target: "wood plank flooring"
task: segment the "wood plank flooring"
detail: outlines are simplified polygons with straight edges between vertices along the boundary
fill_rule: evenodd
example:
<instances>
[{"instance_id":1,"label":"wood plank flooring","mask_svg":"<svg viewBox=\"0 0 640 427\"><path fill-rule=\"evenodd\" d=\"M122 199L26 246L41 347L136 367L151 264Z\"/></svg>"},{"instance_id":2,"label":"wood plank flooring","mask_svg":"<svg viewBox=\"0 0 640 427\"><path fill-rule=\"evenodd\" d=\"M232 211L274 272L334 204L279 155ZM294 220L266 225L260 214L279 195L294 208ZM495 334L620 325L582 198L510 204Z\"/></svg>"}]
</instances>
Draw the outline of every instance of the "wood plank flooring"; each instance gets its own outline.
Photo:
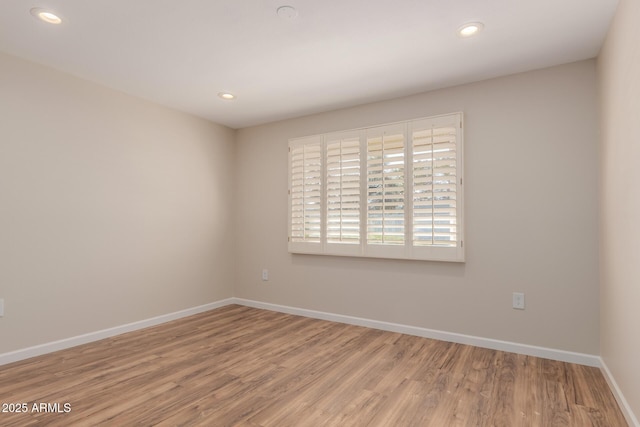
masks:
<instances>
[{"instance_id":1,"label":"wood plank flooring","mask_svg":"<svg viewBox=\"0 0 640 427\"><path fill-rule=\"evenodd\" d=\"M233 305L147 329L0 367L0 400L3 404L27 404L27 413L0 412L1 426L135 426L380 426L599 426L614 427L627 425L599 369L354 326Z\"/></svg>"}]
</instances>

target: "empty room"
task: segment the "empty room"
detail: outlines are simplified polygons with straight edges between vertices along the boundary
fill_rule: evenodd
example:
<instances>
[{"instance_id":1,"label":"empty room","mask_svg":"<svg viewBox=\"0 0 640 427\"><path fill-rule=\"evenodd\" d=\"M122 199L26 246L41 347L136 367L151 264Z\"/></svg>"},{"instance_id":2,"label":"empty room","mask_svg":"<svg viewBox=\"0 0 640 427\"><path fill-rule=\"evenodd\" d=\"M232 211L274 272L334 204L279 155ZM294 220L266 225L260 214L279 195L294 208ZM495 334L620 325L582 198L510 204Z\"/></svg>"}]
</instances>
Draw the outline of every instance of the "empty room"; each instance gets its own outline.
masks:
<instances>
[{"instance_id":1,"label":"empty room","mask_svg":"<svg viewBox=\"0 0 640 427\"><path fill-rule=\"evenodd\" d=\"M47 1L1 0L0 15L0 426L184 425L191 426L640 426L640 247L640 3L636 0L457 0L391 1L225 0Z\"/></svg>"}]
</instances>

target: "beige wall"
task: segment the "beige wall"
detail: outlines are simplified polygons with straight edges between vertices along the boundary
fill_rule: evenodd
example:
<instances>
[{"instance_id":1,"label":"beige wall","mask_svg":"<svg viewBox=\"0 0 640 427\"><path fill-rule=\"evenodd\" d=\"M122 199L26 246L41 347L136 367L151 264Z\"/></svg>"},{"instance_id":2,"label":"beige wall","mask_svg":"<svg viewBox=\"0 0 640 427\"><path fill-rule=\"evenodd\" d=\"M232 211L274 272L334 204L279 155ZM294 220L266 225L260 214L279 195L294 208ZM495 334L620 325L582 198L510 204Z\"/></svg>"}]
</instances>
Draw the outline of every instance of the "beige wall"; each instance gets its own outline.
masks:
<instances>
[{"instance_id":1,"label":"beige wall","mask_svg":"<svg viewBox=\"0 0 640 427\"><path fill-rule=\"evenodd\" d=\"M640 29L637 24L640 20L640 3L636 0L621 0L615 17L598 61L602 119L600 210L601 270L601 355L636 417L640 417L640 335L638 331L640 324L640 43Z\"/></svg>"},{"instance_id":2,"label":"beige wall","mask_svg":"<svg viewBox=\"0 0 640 427\"><path fill-rule=\"evenodd\" d=\"M238 236L235 297L490 338L598 355L597 161L598 123L595 62L591 60L398 99L239 130L237 136L237 213L236 232ZM287 142L289 138L456 111L465 112L466 236L467 260L466 264L368 259L288 254L287 248ZM527 307L523 312L511 308L512 291L525 291ZM261 282L262 267L270 270L270 281Z\"/></svg>"},{"instance_id":3,"label":"beige wall","mask_svg":"<svg viewBox=\"0 0 640 427\"><path fill-rule=\"evenodd\" d=\"M233 296L233 237L229 226L231 217L235 131L180 113L0 53L0 298L5 298L5 316L0 319L0 353L58 340L200 305Z\"/></svg>"}]
</instances>

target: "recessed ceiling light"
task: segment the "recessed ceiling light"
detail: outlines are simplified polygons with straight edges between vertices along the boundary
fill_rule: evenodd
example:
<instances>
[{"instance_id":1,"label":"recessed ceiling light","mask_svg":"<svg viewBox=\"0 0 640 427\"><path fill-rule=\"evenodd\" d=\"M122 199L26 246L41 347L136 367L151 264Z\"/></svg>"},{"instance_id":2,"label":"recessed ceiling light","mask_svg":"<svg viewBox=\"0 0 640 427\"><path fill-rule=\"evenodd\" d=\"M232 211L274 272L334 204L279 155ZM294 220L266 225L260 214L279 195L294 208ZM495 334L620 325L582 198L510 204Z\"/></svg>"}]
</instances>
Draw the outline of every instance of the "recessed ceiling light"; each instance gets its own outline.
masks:
<instances>
[{"instance_id":1,"label":"recessed ceiling light","mask_svg":"<svg viewBox=\"0 0 640 427\"><path fill-rule=\"evenodd\" d=\"M40 8L33 8L29 11L33 16L39 19L44 22L51 24L58 24L62 23L62 18L54 13L48 10Z\"/></svg>"},{"instance_id":2,"label":"recessed ceiling light","mask_svg":"<svg viewBox=\"0 0 640 427\"><path fill-rule=\"evenodd\" d=\"M481 31L484 27L483 23L477 22L470 22L472 23L467 23L461 26L458 30L458 34L462 37L469 37L474 35Z\"/></svg>"},{"instance_id":3,"label":"recessed ceiling light","mask_svg":"<svg viewBox=\"0 0 640 427\"><path fill-rule=\"evenodd\" d=\"M218 96L223 99L226 100L231 100L235 99L235 95L234 95L230 93L220 92L222 93L218 93Z\"/></svg>"},{"instance_id":4,"label":"recessed ceiling light","mask_svg":"<svg viewBox=\"0 0 640 427\"><path fill-rule=\"evenodd\" d=\"M296 9L295 8L291 6L286 5L278 8L277 11L278 16L285 19L291 19L289 20L295 19L298 17L298 13Z\"/></svg>"}]
</instances>

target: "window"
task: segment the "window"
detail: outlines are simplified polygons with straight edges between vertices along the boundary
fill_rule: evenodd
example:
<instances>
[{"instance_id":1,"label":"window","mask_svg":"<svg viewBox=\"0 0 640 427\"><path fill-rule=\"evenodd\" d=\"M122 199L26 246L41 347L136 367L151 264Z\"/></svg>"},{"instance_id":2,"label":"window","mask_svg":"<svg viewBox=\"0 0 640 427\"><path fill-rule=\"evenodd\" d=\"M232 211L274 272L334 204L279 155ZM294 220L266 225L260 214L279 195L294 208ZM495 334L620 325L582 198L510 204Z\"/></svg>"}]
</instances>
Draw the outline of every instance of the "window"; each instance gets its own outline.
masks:
<instances>
[{"instance_id":1,"label":"window","mask_svg":"<svg viewBox=\"0 0 640 427\"><path fill-rule=\"evenodd\" d=\"M368 128L293 139L289 141L289 251L293 253L305 253L390 258L453 261L464 261L463 234L463 212L462 113L451 114Z\"/></svg>"}]
</instances>

